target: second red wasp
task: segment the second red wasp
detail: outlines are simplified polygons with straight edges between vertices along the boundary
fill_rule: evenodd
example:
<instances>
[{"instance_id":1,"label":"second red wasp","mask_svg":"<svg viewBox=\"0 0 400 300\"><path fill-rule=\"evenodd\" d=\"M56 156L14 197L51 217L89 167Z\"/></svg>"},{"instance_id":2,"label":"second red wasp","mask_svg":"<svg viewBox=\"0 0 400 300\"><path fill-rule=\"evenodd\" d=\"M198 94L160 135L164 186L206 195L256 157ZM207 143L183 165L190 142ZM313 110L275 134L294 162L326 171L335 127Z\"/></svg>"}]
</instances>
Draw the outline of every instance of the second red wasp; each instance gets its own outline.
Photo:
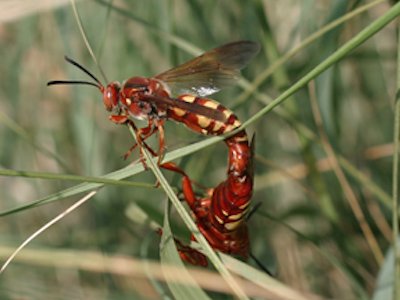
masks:
<instances>
[{"instance_id":1,"label":"second red wasp","mask_svg":"<svg viewBox=\"0 0 400 300\"><path fill-rule=\"evenodd\" d=\"M240 127L241 123L233 112L214 100L206 97L235 82L239 75L239 71L258 53L260 47L257 43L249 41L237 41L211 50L179 66L151 78L133 77L122 83L112 82L105 86L91 73L85 68L66 56L67 61L80 69L92 78L95 82L85 81L57 80L48 82L48 85L65 84L83 84L95 86L102 92L104 105L111 112L110 121L119 124L130 124L135 128L139 149L147 148L154 156L159 156L160 163L164 152L164 122L169 119L182 123L195 132L205 135L221 135L226 134ZM228 163L227 178L214 188L208 189L203 197L196 197L192 187L192 183L187 174L173 163L164 163L159 166L178 172L183 176L182 185L184 197L193 214L199 229L214 249L247 258L249 254L249 243L247 226L245 220L253 190L253 153L254 143L250 142L245 131L242 130L224 140L228 147ZM182 244L178 240L177 245L181 258L190 263L205 266L207 262L205 256L193 249ZM147 145L146 139L156 133L159 137L159 148L156 152ZM147 127L137 128L132 119L147 120ZM135 148L136 144L127 152L126 157Z\"/></svg>"}]
</instances>

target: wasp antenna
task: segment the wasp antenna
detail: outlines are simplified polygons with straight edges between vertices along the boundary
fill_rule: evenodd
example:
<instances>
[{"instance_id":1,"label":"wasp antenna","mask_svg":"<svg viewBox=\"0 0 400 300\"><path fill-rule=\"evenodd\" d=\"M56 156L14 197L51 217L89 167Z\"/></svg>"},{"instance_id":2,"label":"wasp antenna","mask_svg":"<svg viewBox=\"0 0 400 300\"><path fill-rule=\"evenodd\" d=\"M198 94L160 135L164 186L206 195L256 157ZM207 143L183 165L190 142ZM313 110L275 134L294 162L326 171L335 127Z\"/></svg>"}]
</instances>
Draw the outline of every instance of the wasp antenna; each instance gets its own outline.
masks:
<instances>
[{"instance_id":1,"label":"wasp antenna","mask_svg":"<svg viewBox=\"0 0 400 300\"><path fill-rule=\"evenodd\" d=\"M89 70L81 65L77 62L67 56L64 56L65 60L69 63L75 66L81 70L89 76L98 83L98 84L101 88L103 86L99 79L94 76Z\"/></svg>"},{"instance_id":2,"label":"wasp antenna","mask_svg":"<svg viewBox=\"0 0 400 300\"><path fill-rule=\"evenodd\" d=\"M247 222L260 207L261 207L262 203L263 202L257 202L250 210L247 214L246 217L245 221L246 220Z\"/></svg>"},{"instance_id":3,"label":"wasp antenna","mask_svg":"<svg viewBox=\"0 0 400 300\"><path fill-rule=\"evenodd\" d=\"M102 88L102 85L99 85L99 84L87 81L83 81L67 80L54 80L47 82L47 86L56 85L61 85L76 84L89 85L94 86L100 89Z\"/></svg>"},{"instance_id":4,"label":"wasp antenna","mask_svg":"<svg viewBox=\"0 0 400 300\"><path fill-rule=\"evenodd\" d=\"M271 274L273 273L269 271L268 268L265 267L251 252L250 255L250 256L255 262L259 268L270 276L275 278L275 275Z\"/></svg>"}]
</instances>

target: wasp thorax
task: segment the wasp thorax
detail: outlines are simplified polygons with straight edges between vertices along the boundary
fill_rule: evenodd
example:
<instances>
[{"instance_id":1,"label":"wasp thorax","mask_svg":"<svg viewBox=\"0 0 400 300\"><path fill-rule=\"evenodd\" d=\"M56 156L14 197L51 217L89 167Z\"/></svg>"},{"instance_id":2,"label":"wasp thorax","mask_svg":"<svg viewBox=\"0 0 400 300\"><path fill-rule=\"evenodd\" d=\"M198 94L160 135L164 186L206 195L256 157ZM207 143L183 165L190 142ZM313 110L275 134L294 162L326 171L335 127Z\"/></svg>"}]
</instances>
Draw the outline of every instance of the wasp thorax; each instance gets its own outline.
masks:
<instances>
[{"instance_id":1,"label":"wasp thorax","mask_svg":"<svg viewBox=\"0 0 400 300\"><path fill-rule=\"evenodd\" d=\"M111 111L118 106L118 102L120 87L120 83L118 82L113 82L109 84L108 84L106 88L103 91L103 102L105 106L107 111Z\"/></svg>"}]
</instances>

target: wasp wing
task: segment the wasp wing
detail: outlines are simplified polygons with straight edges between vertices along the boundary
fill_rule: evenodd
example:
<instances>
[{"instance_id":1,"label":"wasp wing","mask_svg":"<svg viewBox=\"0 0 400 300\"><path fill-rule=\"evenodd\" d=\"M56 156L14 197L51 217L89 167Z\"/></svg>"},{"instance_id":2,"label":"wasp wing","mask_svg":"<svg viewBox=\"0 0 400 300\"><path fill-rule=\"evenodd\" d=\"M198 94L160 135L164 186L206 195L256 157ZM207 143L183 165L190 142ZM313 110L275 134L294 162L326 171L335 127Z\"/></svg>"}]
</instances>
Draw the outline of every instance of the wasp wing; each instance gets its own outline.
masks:
<instances>
[{"instance_id":1,"label":"wasp wing","mask_svg":"<svg viewBox=\"0 0 400 300\"><path fill-rule=\"evenodd\" d=\"M196 114L204 116L217 121L225 122L226 118L225 114L221 111L195 103L187 102L179 99L167 97L163 97L151 95L145 95L140 99L156 104L157 107L165 109L170 108L175 108L173 107L179 108L187 112Z\"/></svg>"},{"instance_id":2,"label":"wasp wing","mask_svg":"<svg viewBox=\"0 0 400 300\"><path fill-rule=\"evenodd\" d=\"M250 60L257 54L260 48L258 43L250 41L239 41L230 43L211 50L181 65L155 76L155 78L160 79L168 85L174 95L186 93L193 94L203 97L214 93L225 87L233 84L238 79L240 70L247 65Z\"/></svg>"}]
</instances>

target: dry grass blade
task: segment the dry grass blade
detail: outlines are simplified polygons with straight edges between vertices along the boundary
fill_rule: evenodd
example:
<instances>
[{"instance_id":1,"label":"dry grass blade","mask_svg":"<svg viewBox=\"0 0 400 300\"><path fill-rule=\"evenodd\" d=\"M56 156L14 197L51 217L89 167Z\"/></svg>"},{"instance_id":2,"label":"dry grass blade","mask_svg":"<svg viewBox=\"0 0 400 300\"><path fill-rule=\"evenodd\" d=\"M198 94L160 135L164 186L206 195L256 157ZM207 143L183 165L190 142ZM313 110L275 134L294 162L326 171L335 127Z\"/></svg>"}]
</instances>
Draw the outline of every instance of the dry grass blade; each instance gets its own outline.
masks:
<instances>
[{"instance_id":1,"label":"dry grass blade","mask_svg":"<svg viewBox=\"0 0 400 300\"><path fill-rule=\"evenodd\" d=\"M130 279L145 279L150 276L157 280L164 282L166 279L163 273L163 269L176 274L173 279L176 283L189 284L187 278L180 276L181 268L174 265L170 265L164 264L162 267L159 262L155 261L139 259L121 255L106 255L102 253L93 251L84 251L60 249L27 249L14 260L24 264L43 267L56 267L62 269L78 269L85 272L99 273L101 274L106 273L126 277ZM223 278L218 274L210 270L204 269L195 269L186 269L201 287L207 290L217 292L230 294L232 291ZM235 278L248 296L266 298L271 293L264 287L247 279L236 277ZM9 247L0 247L0 259L7 256L13 248Z\"/></svg>"},{"instance_id":2,"label":"dry grass blade","mask_svg":"<svg viewBox=\"0 0 400 300\"><path fill-rule=\"evenodd\" d=\"M395 279L393 285L393 299L400 299L400 249L398 241L399 239L399 185L398 187L399 179L399 157L400 145L399 141L400 135L400 98L399 94L400 84L400 34L398 34L397 45L397 90L395 102L394 125L394 130L393 128L394 136L393 138L394 142L393 167L392 168L393 172L392 189L392 216L393 238L394 266L394 270L393 274Z\"/></svg>"},{"instance_id":3,"label":"dry grass blade","mask_svg":"<svg viewBox=\"0 0 400 300\"><path fill-rule=\"evenodd\" d=\"M315 92L315 86L312 81L309 85L310 99L314 118L321 138L322 144L327 155L333 170L343 190L343 192L348 202L351 207L356 218L357 219L362 230L365 238L378 264L381 265L383 261L383 255L378 242L366 219L359 202L343 171L340 166L338 160L334 151L323 128L323 123L320 111L318 105Z\"/></svg>"},{"instance_id":4,"label":"dry grass blade","mask_svg":"<svg viewBox=\"0 0 400 300\"><path fill-rule=\"evenodd\" d=\"M5 270L9 264L20 251L29 243L40 234L70 213L94 196L97 192L98 191L92 191L78 201L74 204L47 223L34 233L25 240L12 254L6 261L2 266L0 269L0 274L2 274Z\"/></svg>"},{"instance_id":5,"label":"dry grass blade","mask_svg":"<svg viewBox=\"0 0 400 300\"><path fill-rule=\"evenodd\" d=\"M286 300L322 300L323 298L317 295L302 291L298 291L290 287L270 276L259 270L254 268L243 262L223 253L220 253L220 257L226 265L227 268L234 273L248 280L261 288L265 289L265 295L267 295L267 299Z\"/></svg>"},{"instance_id":6,"label":"dry grass blade","mask_svg":"<svg viewBox=\"0 0 400 300\"><path fill-rule=\"evenodd\" d=\"M247 295L243 292L242 288L238 285L236 281L227 269L223 265L211 247L206 239L201 233L197 231L197 227L186 211L162 173L154 160L150 155L146 148L143 148L143 154L146 160L146 162L156 177L161 186L164 190L173 204L188 228L192 233L198 242L199 242L211 263L212 263L231 288L233 293L240 299L248 299ZM128 127L132 135L135 139L137 143L138 142L134 128L129 123Z\"/></svg>"}]
</instances>

